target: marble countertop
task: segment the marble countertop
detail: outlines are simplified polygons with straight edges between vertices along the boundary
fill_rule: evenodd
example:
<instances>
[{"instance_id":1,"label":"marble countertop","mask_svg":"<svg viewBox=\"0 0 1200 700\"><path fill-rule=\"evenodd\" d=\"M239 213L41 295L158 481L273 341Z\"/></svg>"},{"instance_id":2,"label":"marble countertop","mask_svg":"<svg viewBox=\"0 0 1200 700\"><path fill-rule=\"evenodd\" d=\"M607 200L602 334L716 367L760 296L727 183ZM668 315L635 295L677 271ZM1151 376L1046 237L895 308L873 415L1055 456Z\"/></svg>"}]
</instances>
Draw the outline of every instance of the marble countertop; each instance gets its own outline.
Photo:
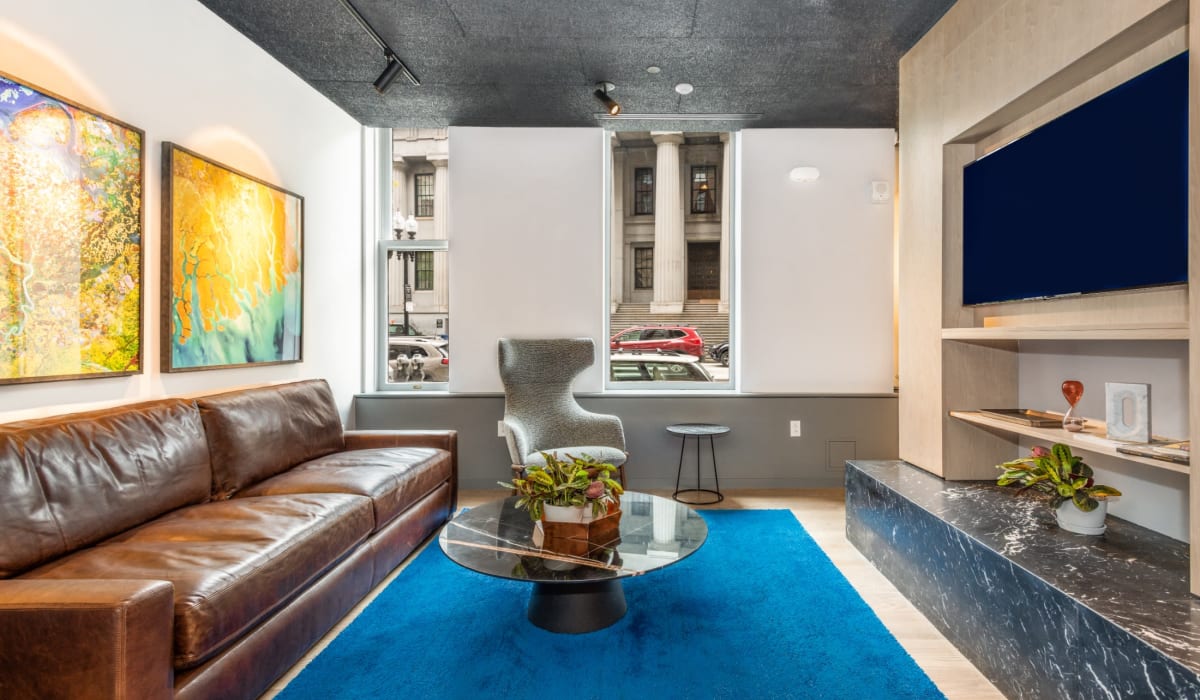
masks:
<instances>
[{"instance_id":1,"label":"marble countertop","mask_svg":"<svg viewBox=\"0 0 1200 700\"><path fill-rule=\"evenodd\" d=\"M1062 591L1141 640L1192 669L1200 672L1200 600L1190 594L1188 583L1189 557L1187 544L1110 515L1106 533L1098 536L1075 535L1057 527L1046 495L997 486L991 481L948 481L901 461L854 461L851 465L926 511L932 513L1020 567Z\"/></svg>"}]
</instances>

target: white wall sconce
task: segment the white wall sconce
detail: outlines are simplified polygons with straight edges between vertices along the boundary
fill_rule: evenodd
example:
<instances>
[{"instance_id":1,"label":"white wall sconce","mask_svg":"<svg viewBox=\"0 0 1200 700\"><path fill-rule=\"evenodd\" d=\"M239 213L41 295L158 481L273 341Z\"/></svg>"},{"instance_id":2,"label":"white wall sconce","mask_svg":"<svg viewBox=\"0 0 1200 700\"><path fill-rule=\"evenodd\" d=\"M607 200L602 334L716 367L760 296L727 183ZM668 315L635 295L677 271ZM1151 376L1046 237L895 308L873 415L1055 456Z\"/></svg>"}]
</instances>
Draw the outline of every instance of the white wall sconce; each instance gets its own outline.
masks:
<instances>
[{"instance_id":1,"label":"white wall sconce","mask_svg":"<svg viewBox=\"0 0 1200 700\"><path fill-rule=\"evenodd\" d=\"M800 166L792 169L789 173L789 180L796 182L814 182L818 180L820 176L819 168L811 166Z\"/></svg>"}]
</instances>

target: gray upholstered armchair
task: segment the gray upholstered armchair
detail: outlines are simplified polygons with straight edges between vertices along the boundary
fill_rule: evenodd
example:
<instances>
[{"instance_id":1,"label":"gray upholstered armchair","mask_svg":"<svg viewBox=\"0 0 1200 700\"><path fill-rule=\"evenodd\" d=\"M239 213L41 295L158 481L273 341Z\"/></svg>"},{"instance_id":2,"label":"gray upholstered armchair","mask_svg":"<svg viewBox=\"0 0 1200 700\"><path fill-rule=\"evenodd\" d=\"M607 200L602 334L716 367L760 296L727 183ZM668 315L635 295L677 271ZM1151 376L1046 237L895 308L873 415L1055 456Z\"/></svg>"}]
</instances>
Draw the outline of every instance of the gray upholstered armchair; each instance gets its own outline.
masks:
<instances>
[{"instance_id":1,"label":"gray upholstered armchair","mask_svg":"<svg viewBox=\"0 0 1200 700\"><path fill-rule=\"evenodd\" d=\"M617 416L591 413L577 403L571 390L571 383L582 371L593 364L595 351L592 338L570 339L502 339L498 341L499 371L505 390L505 411L503 421L514 471L545 462L541 452L549 452L560 458L567 454L578 456L585 454L618 467L619 480L624 484L624 467L627 457L622 423Z\"/></svg>"}]
</instances>

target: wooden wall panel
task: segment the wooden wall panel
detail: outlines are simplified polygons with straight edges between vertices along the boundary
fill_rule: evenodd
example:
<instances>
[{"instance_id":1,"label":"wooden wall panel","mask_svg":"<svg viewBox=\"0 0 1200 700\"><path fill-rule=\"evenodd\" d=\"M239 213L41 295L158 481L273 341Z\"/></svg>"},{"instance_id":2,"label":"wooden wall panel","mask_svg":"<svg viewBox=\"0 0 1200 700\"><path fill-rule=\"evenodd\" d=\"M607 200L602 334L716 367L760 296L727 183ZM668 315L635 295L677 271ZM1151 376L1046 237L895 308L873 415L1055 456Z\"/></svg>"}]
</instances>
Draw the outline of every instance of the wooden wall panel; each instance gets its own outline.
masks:
<instances>
[{"instance_id":1,"label":"wooden wall panel","mask_svg":"<svg viewBox=\"0 0 1200 700\"><path fill-rule=\"evenodd\" d=\"M961 218L958 206L945 200L962 192L946 169L960 167L970 152L991 148L1068 110L1182 49L1188 8L1187 0L960 0L900 62L899 330L900 378L900 457L928 470L952 478L983 474L984 466L965 466L973 458L989 467L1006 442L951 423L946 411L1016 401L1017 367L1015 350L941 340L942 328L1000 325L1085 325L1160 324L1186 326L1188 319L1187 289L1179 287L1048 301L962 308L960 262L950 259L961 254Z\"/></svg>"},{"instance_id":2,"label":"wooden wall panel","mask_svg":"<svg viewBox=\"0 0 1200 700\"><path fill-rule=\"evenodd\" d=\"M1200 331L1200 278L1200 111L1197 107L1200 103L1200 0L1191 2L1189 24L1189 45L1193 47L1189 55L1189 103L1192 108L1189 115L1189 275L1190 283L1189 396L1189 435L1194 444L1200 436L1200 339L1197 335ZM1200 492L1200 478L1190 478L1190 506L1189 539L1191 543L1191 593L1200 596Z\"/></svg>"}]
</instances>

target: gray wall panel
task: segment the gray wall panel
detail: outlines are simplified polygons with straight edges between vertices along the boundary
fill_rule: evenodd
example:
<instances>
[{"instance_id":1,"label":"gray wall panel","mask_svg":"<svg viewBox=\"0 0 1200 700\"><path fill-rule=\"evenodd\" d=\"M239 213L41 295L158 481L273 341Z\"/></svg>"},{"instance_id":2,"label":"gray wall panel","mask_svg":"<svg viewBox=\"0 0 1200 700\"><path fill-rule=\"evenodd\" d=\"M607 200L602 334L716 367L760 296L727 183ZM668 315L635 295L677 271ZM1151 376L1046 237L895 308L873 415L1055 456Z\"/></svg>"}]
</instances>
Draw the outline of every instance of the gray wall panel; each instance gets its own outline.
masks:
<instances>
[{"instance_id":1,"label":"gray wall panel","mask_svg":"<svg viewBox=\"0 0 1200 700\"><path fill-rule=\"evenodd\" d=\"M721 489L841 487L843 480L842 459L898 459L898 402L895 396L740 396L579 396L580 403L592 411L620 415L624 424L630 458L626 473L628 486L635 489L673 489L682 440L665 432L667 424L687 422L720 423L732 427L732 433L715 439ZM497 435L497 422L503 415L503 395L359 395L354 402L355 426L361 429L441 428L459 430L460 482L463 488L490 488L510 474L506 442ZM695 486L695 442L689 438L680 488ZM701 474L706 488L712 488L710 458L706 438L703 444ZM790 420L802 420L802 438L789 437Z\"/></svg>"}]
</instances>

